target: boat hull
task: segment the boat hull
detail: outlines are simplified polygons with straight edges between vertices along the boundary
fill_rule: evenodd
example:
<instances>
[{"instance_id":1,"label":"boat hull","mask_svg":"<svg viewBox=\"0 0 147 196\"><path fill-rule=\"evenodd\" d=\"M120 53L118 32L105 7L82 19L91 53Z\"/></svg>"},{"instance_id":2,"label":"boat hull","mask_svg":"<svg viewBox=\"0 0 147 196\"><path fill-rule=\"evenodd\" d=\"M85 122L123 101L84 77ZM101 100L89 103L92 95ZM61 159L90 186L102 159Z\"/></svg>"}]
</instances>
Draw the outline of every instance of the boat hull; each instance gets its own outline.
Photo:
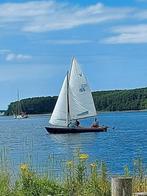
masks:
<instances>
[{"instance_id":1,"label":"boat hull","mask_svg":"<svg viewBox=\"0 0 147 196\"><path fill-rule=\"evenodd\" d=\"M24 119L28 118L28 115L22 115L24 116L20 115L15 115L14 118L17 119Z\"/></svg>"},{"instance_id":2,"label":"boat hull","mask_svg":"<svg viewBox=\"0 0 147 196\"><path fill-rule=\"evenodd\" d=\"M89 128L83 127L72 128L66 127L68 128L64 127L59 128L61 127L45 127L48 132L52 134L62 134L75 133L79 133L94 132L106 132L108 127L102 127L92 128L94 127Z\"/></svg>"}]
</instances>

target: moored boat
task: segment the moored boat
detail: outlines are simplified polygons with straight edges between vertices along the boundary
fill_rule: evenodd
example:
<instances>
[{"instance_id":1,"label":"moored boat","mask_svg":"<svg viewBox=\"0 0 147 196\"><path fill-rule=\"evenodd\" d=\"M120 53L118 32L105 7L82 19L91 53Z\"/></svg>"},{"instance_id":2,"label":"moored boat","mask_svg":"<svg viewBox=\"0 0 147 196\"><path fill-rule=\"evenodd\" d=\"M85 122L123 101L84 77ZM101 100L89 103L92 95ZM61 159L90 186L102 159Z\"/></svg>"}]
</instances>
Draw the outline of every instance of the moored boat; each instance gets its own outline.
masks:
<instances>
[{"instance_id":1,"label":"moored boat","mask_svg":"<svg viewBox=\"0 0 147 196\"><path fill-rule=\"evenodd\" d=\"M26 112L24 112L22 108L22 104L19 97L19 91L17 91L17 95L18 101L17 99L15 111L13 113L14 118L17 119L24 119L28 118L28 114L27 116Z\"/></svg>"}]
</instances>

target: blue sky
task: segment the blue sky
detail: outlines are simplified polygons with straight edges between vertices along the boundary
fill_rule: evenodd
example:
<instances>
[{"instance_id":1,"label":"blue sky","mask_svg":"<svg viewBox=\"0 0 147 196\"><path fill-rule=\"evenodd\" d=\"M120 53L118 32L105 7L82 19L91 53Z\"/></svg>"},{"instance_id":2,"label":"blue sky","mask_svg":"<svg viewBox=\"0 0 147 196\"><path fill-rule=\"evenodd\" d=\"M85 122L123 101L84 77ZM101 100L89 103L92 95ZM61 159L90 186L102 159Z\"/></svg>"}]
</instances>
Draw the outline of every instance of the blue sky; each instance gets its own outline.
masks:
<instances>
[{"instance_id":1,"label":"blue sky","mask_svg":"<svg viewBox=\"0 0 147 196\"><path fill-rule=\"evenodd\" d=\"M83 71L87 77L92 90L126 89L143 87L147 87L147 0L103 0L99 1L93 0L83 0L71 1L55 0L25 1L21 0L7 1L1 0L0 3L0 92L0 109L6 109L9 103L16 100L17 92L19 88L21 98L33 97L38 96L58 95L65 75L67 70L70 66L72 57L76 57Z\"/></svg>"}]
</instances>

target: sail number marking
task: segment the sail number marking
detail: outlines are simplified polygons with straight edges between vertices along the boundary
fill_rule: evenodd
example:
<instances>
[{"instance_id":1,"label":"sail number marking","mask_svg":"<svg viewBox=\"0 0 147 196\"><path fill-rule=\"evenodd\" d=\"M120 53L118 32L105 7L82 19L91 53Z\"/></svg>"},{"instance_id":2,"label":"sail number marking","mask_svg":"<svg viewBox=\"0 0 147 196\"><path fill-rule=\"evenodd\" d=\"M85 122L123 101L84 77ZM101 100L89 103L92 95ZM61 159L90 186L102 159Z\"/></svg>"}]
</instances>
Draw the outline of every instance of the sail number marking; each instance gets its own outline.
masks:
<instances>
[{"instance_id":1,"label":"sail number marking","mask_svg":"<svg viewBox=\"0 0 147 196\"><path fill-rule=\"evenodd\" d=\"M79 87L79 92L85 92L86 90L87 84L81 84L80 89Z\"/></svg>"}]
</instances>

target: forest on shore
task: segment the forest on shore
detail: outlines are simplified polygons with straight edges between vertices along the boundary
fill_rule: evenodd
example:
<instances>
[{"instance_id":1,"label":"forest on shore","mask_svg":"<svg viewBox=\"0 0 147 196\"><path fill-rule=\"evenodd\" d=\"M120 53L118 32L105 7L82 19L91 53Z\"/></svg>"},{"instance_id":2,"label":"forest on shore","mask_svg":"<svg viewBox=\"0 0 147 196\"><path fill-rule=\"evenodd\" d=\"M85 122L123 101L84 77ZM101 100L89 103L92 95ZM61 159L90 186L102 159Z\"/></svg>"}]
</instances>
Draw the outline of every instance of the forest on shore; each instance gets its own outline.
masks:
<instances>
[{"instance_id":1,"label":"forest on shore","mask_svg":"<svg viewBox=\"0 0 147 196\"><path fill-rule=\"evenodd\" d=\"M92 93L96 108L97 111L117 111L138 110L143 110L147 109L147 88L137 88L139 89L123 90L118 90L100 91L96 91ZM22 109L22 111L24 111L28 114L40 114L51 113L53 110L57 100L57 96L48 96L46 97L38 97L23 99L20 101ZM18 102L16 101L17 102L12 102L8 107L7 112L6 110L5 115L11 115L15 113L16 113Z\"/></svg>"}]
</instances>

